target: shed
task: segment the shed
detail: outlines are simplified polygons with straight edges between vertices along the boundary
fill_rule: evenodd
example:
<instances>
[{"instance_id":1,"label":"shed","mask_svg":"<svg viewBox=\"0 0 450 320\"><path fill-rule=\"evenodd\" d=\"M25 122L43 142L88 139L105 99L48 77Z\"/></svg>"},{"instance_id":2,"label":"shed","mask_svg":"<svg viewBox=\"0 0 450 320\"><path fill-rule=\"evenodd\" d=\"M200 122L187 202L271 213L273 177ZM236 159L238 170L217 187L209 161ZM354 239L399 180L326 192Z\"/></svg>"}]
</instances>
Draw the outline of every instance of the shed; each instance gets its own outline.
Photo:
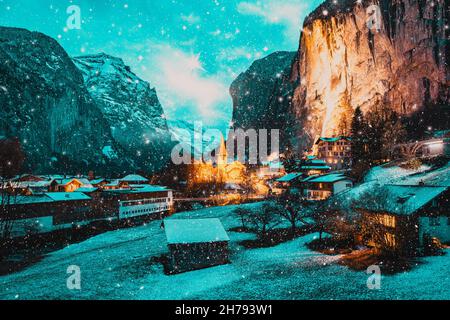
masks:
<instances>
[{"instance_id":1,"label":"shed","mask_svg":"<svg viewBox=\"0 0 450 320\"><path fill-rule=\"evenodd\" d=\"M182 220L172 219L168 219L164 220L165 229L168 246L170 252L169 263L169 271L172 273L178 273L229 263L229 257L228 242L230 240L219 219L214 218L208 219L186 219Z\"/></svg>"}]
</instances>

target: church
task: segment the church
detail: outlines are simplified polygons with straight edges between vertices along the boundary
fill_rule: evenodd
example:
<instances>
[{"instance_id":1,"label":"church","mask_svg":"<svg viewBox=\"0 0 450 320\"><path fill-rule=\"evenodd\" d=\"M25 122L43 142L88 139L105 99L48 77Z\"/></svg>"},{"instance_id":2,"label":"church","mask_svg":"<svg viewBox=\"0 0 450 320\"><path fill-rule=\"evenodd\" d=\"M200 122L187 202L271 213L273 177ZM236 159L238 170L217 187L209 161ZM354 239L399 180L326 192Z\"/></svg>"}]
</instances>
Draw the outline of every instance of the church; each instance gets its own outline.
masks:
<instances>
[{"instance_id":1,"label":"church","mask_svg":"<svg viewBox=\"0 0 450 320\"><path fill-rule=\"evenodd\" d=\"M203 159L193 161L188 170L188 189L196 189L202 186L211 186L224 187L228 184L239 185L246 185L246 172L247 170L245 165L238 161L229 161L225 142L222 137L220 145L216 150L216 154L214 158L206 161Z\"/></svg>"}]
</instances>

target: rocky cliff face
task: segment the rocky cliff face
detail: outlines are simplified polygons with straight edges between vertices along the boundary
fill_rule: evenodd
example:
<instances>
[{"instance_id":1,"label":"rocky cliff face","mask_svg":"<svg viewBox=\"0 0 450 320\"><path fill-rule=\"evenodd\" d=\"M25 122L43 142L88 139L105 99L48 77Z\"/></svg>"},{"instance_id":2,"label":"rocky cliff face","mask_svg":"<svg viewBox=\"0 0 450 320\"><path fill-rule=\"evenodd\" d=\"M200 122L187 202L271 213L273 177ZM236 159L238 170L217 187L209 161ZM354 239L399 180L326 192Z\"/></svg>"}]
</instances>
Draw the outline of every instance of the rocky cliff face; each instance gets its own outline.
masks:
<instances>
[{"instance_id":1,"label":"rocky cliff face","mask_svg":"<svg viewBox=\"0 0 450 320\"><path fill-rule=\"evenodd\" d=\"M240 74L235 81L231 84L230 91L233 101L233 128L240 128L245 130L252 129L280 129L280 147L285 147L289 139L293 138L293 132L295 132L295 119L291 107L292 97L294 92L295 84L290 82L290 74L292 64L296 55L296 52L276 52L266 57L255 61L248 70Z\"/></svg>"},{"instance_id":2,"label":"rocky cliff face","mask_svg":"<svg viewBox=\"0 0 450 320\"><path fill-rule=\"evenodd\" d=\"M172 143L162 107L158 99L155 89L150 87L149 83L137 77L121 59L101 53L101 54L78 57L73 59L76 65L82 72L88 90L107 121L114 139L139 168L147 170L158 170L168 160Z\"/></svg>"},{"instance_id":3,"label":"rocky cliff face","mask_svg":"<svg viewBox=\"0 0 450 320\"><path fill-rule=\"evenodd\" d=\"M51 162L69 156L72 161L90 166L101 164L105 159L102 151L105 147L114 150L109 128L103 116L84 86L83 77L61 46L53 39L40 33L27 31L22 29L0 27L0 135L18 136L27 155L27 162L29 166L37 171L44 171L51 167Z\"/></svg>"},{"instance_id":4,"label":"rocky cliff face","mask_svg":"<svg viewBox=\"0 0 450 320\"><path fill-rule=\"evenodd\" d=\"M422 0L391 0L367 1L339 0L336 4L331 1L327 1L316 9L305 21L301 37L298 58L293 68L293 80L301 79L300 83L295 89L293 103L297 119L301 119L304 132L299 133L304 136L303 145L309 145L314 138L320 135L338 135L342 129L341 122L348 122L354 109L359 106L366 112L373 109L380 102L385 103L402 115L411 115L431 103L450 103L449 85L450 81L449 60L449 0L426 1ZM381 13L378 17L381 29L372 28L373 32L367 26L367 8L373 4L378 5Z\"/></svg>"}]
</instances>

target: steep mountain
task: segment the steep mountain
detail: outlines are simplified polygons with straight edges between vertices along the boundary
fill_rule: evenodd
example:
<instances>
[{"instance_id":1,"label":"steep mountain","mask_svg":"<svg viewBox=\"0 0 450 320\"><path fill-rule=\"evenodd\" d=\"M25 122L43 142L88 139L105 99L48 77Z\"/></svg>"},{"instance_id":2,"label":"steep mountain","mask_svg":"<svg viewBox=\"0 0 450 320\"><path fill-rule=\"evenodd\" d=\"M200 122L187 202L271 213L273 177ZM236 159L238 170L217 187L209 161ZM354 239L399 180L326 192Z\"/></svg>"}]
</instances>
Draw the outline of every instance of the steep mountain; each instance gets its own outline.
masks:
<instances>
[{"instance_id":1,"label":"steep mountain","mask_svg":"<svg viewBox=\"0 0 450 320\"><path fill-rule=\"evenodd\" d=\"M74 63L81 70L88 90L107 121L114 139L122 148L130 158L133 158L137 167L147 170L157 170L169 160L172 144L163 109L158 99L155 89L150 87L149 83L137 77L121 59L100 52L99 54L73 58Z\"/></svg>"},{"instance_id":2,"label":"steep mountain","mask_svg":"<svg viewBox=\"0 0 450 320\"><path fill-rule=\"evenodd\" d=\"M296 86L293 101L296 116L302 123L303 146L310 145L314 138L320 135L334 135L340 133L340 123L349 121L354 109L359 105L364 112L374 110L379 103L383 103L402 115L408 116L422 110L429 104L449 104L450 94L449 6L450 0L429 1L419 0L381 0L377 1L327 0L314 11L304 22L297 58L293 68L293 80L301 79L300 85Z\"/></svg>"},{"instance_id":3,"label":"steep mountain","mask_svg":"<svg viewBox=\"0 0 450 320\"><path fill-rule=\"evenodd\" d=\"M291 67L297 52L275 52L264 58L257 60L251 65L249 69L239 75L233 82L230 88L230 92L233 102L233 115L232 120L234 129L240 128L245 130L252 129L268 129L280 129L280 146L285 147L290 139L294 138L293 133L297 131L295 120L291 105L295 84L290 82L291 71Z\"/></svg>"},{"instance_id":4,"label":"steep mountain","mask_svg":"<svg viewBox=\"0 0 450 320\"><path fill-rule=\"evenodd\" d=\"M104 148L116 153L108 125L99 109L84 86L83 77L62 47L53 39L43 34L22 29L0 27L0 135L18 137L27 156L27 167L39 172L49 170L53 163L60 163L63 159L92 168L102 164L105 160L103 153Z\"/></svg>"}]
</instances>

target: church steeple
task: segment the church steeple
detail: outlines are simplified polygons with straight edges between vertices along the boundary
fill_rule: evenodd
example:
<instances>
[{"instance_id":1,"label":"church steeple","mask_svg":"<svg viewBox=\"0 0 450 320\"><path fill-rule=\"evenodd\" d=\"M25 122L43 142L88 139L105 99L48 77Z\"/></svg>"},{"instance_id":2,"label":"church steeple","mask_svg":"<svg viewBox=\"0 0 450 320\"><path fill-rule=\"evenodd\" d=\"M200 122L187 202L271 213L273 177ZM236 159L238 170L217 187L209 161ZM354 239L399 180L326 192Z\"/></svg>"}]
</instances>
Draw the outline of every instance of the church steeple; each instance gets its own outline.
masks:
<instances>
[{"instance_id":1,"label":"church steeple","mask_svg":"<svg viewBox=\"0 0 450 320\"><path fill-rule=\"evenodd\" d=\"M227 158L228 156L226 147L225 142L223 136L221 136L221 141L218 154L217 157L217 164L227 164Z\"/></svg>"}]
</instances>

